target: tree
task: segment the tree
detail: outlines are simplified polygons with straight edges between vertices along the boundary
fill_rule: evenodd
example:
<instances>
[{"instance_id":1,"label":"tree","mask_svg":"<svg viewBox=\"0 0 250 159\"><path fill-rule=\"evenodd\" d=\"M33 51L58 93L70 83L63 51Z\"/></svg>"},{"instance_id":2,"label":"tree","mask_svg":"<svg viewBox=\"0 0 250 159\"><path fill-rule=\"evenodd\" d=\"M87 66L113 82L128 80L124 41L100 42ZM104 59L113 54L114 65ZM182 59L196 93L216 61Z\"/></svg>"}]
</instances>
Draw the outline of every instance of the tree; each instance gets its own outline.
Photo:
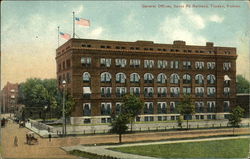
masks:
<instances>
[{"instance_id":1,"label":"tree","mask_svg":"<svg viewBox=\"0 0 250 159\"><path fill-rule=\"evenodd\" d=\"M131 133L132 131L132 126L135 119L140 113L141 115L141 109L142 111L144 104L143 106L143 102L139 99L141 98L139 98L134 95L126 95L123 99L123 103L121 111L122 113L123 114L127 116L130 122L131 128Z\"/></svg>"},{"instance_id":2,"label":"tree","mask_svg":"<svg viewBox=\"0 0 250 159\"><path fill-rule=\"evenodd\" d=\"M128 116L127 116L123 114L119 114L118 116L114 116L114 117L111 124L111 132L114 133L115 133L119 135L119 143L123 142L122 141L122 134L123 134L127 131L128 127L127 124L129 123Z\"/></svg>"},{"instance_id":3,"label":"tree","mask_svg":"<svg viewBox=\"0 0 250 159\"><path fill-rule=\"evenodd\" d=\"M238 106L234 108L231 113L229 117L229 124L232 125L233 129L233 136L234 134L234 128L239 127L240 121L241 123L241 118L243 117L244 113L244 109L239 106Z\"/></svg>"},{"instance_id":4,"label":"tree","mask_svg":"<svg viewBox=\"0 0 250 159\"><path fill-rule=\"evenodd\" d=\"M19 91L19 103L21 103L25 105L27 107L44 107L46 104L50 109L50 105L51 105L53 101L53 97L57 96L56 95L57 90L58 92L56 81L55 79L47 79L43 80L36 78L32 78L30 79L29 79L25 82L20 84Z\"/></svg>"},{"instance_id":5,"label":"tree","mask_svg":"<svg viewBox=\"0 0 250 159\"><path fill-rule=\"evenodd\" d=\"M237 85L237 93L250 93L250 82L245 78L241 75L237 75L236 77Z\"/></svg>"},{"instance_id":6,"label":"tree","mask_svg":"<svg viewBox=\"0 0 250 159\"><path fill-rule=\"evenodd\" d=\"M187 124L187 130L188 128L188 124L189 116L190 116L195 113L195 107L191 100L192 99L188 96L184 96L181 102L179 103L181 104L178 104L177 108L180 114L184 116L185 118L186 116Z\"/></svg>"},{"instance_id":7,"label":"tree","mask_svg":"<svg viewBox=\"0 0 250 159\"><path fill-rule=\"evenodd\" d=\"M44 111L44 107L47 106L46 112L47 111L49 110L55 112L54 116L59 117L61 116L62 112L62 92L59 88L58 90L56 79L46 79L42 80L37 78L33 78L29 79L25 82L20 84L19 91L19 103L24 104L27 109L32 110L38 110L35 108L38 108ZM75 104L73 98L70 94L66 92L65 99L65 114L67 118L70 115L71 111Z\"/></svg>"}]
</instances>

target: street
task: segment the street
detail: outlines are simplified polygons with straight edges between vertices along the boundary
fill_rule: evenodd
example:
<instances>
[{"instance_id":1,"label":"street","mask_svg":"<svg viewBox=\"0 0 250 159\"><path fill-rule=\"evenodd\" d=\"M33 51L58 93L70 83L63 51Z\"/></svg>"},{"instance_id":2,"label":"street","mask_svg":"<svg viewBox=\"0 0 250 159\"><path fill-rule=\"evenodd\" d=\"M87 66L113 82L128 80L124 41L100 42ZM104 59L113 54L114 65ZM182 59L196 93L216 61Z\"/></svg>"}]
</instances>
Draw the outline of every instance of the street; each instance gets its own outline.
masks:
<instances>
[{"instance_id":1,"label":"street","mask_svg":"<svg viewBox=\"0 0 250 159\"><path fill-rule=\"evenodd\" d=\"M74 137L56 138L52 138L52 141L50 143L48 138L41 138L37 135L34 137L38 138L39 144L35 145L26 145L26 139L25 134L30 131L25 128L20 128L17 124L10 121L5 128L2 129L2 144L3 152L2 157L5 158L76 158L76 157L68 154L60 148L62 147L71 146L82 144L87 144L110 143L118 143L118 135L106 135L82 136ZM163 140L177 138L182 138L219 135L232 134L232 129L212 129L208 130L193 130L183 131L161 132L139 133L131 134L127 134L123 135L123 142L134 142L150 140ZM236 130L235 134L244 134L249 133L249 128L241 128ZM17 136L18 140L18 147L14 146L14 137Z\"/></svg>"}]
</instances>

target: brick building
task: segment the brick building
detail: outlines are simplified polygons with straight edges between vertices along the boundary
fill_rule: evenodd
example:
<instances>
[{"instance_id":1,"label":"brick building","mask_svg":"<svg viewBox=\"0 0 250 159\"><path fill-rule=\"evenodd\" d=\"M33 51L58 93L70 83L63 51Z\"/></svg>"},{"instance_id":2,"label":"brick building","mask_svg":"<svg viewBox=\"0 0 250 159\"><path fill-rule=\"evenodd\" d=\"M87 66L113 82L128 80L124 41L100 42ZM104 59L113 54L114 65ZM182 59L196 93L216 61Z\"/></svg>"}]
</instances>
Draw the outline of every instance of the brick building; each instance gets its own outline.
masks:
<instances>
[{"instance_id":1,"label":"brick building","mask_svg":"<svg viewBox=\"0 0 250 159\"><path fill-rule=\"evenodd\" d=\"M174 41L173 44L160 44L149 41L123 42L119 41L96 40L84 39L71 39L56 50L57 73L58 85L61 86L63 80L67 80L67 90L73 95L76 105L73 110L71 120L72 123L101 123L110 122L109 114L119 112L121 104L122 98L126 93L132 93L138 96L144 101L145 105L141 115L135 120L140 121L154 121L175 120L180 116L176 112L176 107L185 93L190 95L195 104L196 110L196 114L191 118L200 119L221 119L225 118L230 110L236 103L236 48L228 47L220 47L214 46L212 42L207 42L205 46L186 45L185 41Z\"/></svg>"},{"instance_id":2,"label":"brick building","mask_svg":"<svg viewBox=\"0 0 250 159\"><path fill-rule=\"evenodd\" d=\"M14 83L7 82L7 83L3 88L1 92L1 98L2 110L0 110L4 113L7 113L14 112L15 108L19 105L17 104L18 96L18 91L19 85L17 83L13 84Z\"/></svg>"}]
</instances>

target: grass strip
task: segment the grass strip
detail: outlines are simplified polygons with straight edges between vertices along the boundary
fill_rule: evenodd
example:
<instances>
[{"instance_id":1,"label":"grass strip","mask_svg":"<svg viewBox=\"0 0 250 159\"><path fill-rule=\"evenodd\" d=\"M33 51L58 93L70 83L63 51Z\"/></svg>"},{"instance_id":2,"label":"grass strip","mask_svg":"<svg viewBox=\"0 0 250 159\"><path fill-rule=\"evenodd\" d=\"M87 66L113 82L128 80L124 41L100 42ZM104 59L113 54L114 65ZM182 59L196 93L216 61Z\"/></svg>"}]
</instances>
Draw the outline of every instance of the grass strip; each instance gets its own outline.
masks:
<instances>
[{"instance_id":1,"label":"grass strip","mask_svg":"<svg viewBox=\"0 0 250 159\"><path fill-rule=\"evenodd\" d=\"M133 154L155 157L166 158L246 158L248 154L249 149L249 145L250 139L233 139L229 140L209 141L204 141L185 143L160 144L156 145L134 146L127 147L111 148L111 150Z\"/></svg>"}]
</instances>

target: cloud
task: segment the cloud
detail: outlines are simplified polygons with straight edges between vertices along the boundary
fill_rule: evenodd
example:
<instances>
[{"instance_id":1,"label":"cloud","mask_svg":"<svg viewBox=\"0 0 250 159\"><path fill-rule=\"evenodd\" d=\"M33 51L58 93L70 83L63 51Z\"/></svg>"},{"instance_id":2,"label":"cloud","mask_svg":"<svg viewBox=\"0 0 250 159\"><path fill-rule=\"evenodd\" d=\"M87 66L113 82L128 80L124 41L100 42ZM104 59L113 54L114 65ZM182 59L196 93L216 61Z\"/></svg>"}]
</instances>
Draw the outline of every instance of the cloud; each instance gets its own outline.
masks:
<instances>
[{"instance_id":1,"label":"cloud","mask_svg":"<svg viewBox=\"0 0 250 159\"><path fill-rule=\"evenodd\" d=\"M97 27L97 28L91 31L90 33L90 37L93 38L99 38L102 34L104 29L101 27Z\"/></svg>"},{"instance_id":2,"label":"cloud","mask_svg":"<svg viewBox=\"0 0 250 159\"><path fill-rule=\"evenodd\" d=\"M198 28L196 29L201 29L205 28L206 24L205 26L205 21L199 14L195 13L192 9L188 8L182 8L181 11L183 15L181 16L185 16L188 20L189 22L190 20L190 23L194 25L194 27Z\"/></svg>"},{"instance_id":3,"label":"cloud","mask_svg":"<svg viewBox=\"0 0 250 159\"><path fill-rule=\"evenodd\" d=\"M177 17L173 17L167 16L164 21L160 24L160 29L159 27L160 33L160 35L157 35L162 37L164 41L171 41L171 42L175 40L183 40L191 44L202 44L202 45L207 41L205 37L201 36L199 33L200 28L205 26L202 21L198 20L196 24L196 25L200 27L193 27L193 24L187 22L187 19L190 19L190 17L186 17L186 13L185 15L181 15ZM188 14L192 17L194 16L193 12L192 14Z\"/></svg>"},{"instance_id":4,"label":"cloud","mask_svg":"<svg viewBox=\"0 0 250 159\"><path fill-rule=\"evenodd\" d=\"M225 17L221 17L217 15L213 15L209 17L209 20L213 22L219 23L223 22L224 18Z\"/></svg>"}]
</instances>

